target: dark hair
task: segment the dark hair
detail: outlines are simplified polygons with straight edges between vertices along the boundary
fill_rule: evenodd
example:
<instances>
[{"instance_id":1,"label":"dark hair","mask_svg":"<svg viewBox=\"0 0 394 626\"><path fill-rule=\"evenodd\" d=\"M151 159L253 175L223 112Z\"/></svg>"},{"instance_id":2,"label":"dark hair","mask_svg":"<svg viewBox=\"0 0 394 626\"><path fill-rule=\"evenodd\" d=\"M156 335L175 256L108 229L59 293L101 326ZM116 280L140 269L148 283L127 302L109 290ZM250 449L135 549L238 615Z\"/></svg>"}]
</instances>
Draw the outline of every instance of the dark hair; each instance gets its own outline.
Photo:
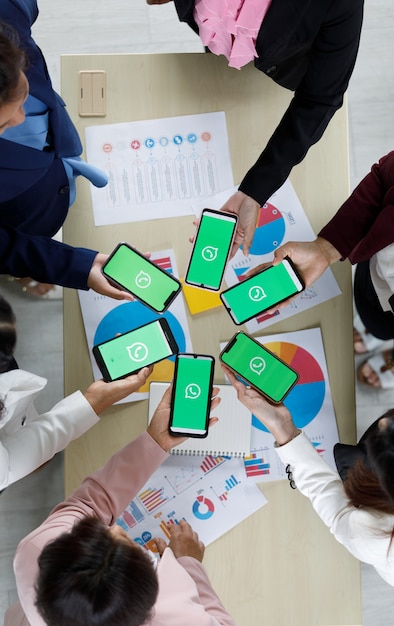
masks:
<instances>
[{"instance_id":1,"label":"dark hair","mask_svg":"<svg viewBox=\"0 0 394 626\"><path fill-rule=\"evenodd\" d=\"M0 373L6 372L13 368L14 359L13 354L16 343L16 321L14 313L9 303L0 294Z\"/></svg>"},{"instance_id":2,"label":"dark hair","mask_svg":"<svg viewBox=\"0 0 394 626\"><path fill-rule=\"evenodd\" d=\"M19 98L18 88L20 77L20 73L26 69L28 64L26 53L19 47L19 38L17 33L7 24L0 22L0 106L4 104L15 100Z\"/></svg>"},{"instance_id":3,"label":"dark hair","mask_svg":"<svg viewBox=\"0 0 394 626\"><path fill-rule=\"evenodd\" d=\"M391 409L379 418L376 423L376 427L372 428L365 439L365 444L369 468L360 458L348 472L344 485L345 493L354 507L362 507L374 509L387 514L394 515L394 409ZM394 537L394 526L391 532L390 547Z\"/></svg>"},{"instance_id":4,"label":"dark hair","mask_svg":"<svg viewBox=\"0 0 394 626\"><path fill-rule=\"evenodd\" d=\"M148 556L140 546L126 543L112 536L105 525L98 518L88 517L76 523L71 532L63 534L45 547L39 558L39 573L36 585L36 605L40 614L48 626L139 626L151 617L151 612L158 593L158 582L153 564Z\"/></svg>"}]
</instances>

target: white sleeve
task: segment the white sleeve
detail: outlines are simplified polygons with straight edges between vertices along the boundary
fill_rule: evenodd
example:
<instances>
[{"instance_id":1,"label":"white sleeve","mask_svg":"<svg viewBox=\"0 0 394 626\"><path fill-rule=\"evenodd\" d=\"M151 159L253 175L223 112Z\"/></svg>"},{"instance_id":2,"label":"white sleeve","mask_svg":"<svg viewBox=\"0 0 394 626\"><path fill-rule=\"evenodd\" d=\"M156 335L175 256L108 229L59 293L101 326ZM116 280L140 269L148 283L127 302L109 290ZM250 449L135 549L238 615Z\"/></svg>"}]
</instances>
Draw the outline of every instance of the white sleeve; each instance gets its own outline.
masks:
<instances>
[{"instance_id":1,"label":"white sleeve","mask_svg":"<svg viewBox=\"0 0 394 626\"><path fill-rule=\"evenodd\" d=\"M96 423L99 419L89 403L81 392L77 391L59 402L48 412L38 416L26 424L13 434L8 436L0 432L0 490L6 487L27 475L36 469L66 447L70 442L83 434Z\"/></svg>"},{"instance_id":2,"label":"white sleeve","mask_svg":"<svg viewBox=\"0 0 394 626\"><path fill-rule=\"evenodd\" d=\"M295 483L300 492L309 498L317 514L328 527L338 541L348 549L351 554L360 560L373 565L382 578L391 585L394 585L394 551L390 546L390 535L394 525L394 516L364 508L356 508L350 504L346 495L342 481L337 471L331 469L324 460L316 451L305 434L302 433L288 444L275 448L283 464L290 464Z\"/></svg>"}]
</instances>

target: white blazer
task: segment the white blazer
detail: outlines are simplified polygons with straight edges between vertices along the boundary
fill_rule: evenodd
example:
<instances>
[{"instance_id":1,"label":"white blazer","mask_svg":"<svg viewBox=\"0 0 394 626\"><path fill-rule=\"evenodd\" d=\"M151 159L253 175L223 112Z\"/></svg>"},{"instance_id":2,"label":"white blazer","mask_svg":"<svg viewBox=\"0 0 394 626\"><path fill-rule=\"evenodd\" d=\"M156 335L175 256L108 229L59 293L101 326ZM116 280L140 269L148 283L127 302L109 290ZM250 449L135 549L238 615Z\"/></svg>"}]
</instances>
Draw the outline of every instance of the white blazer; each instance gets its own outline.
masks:
<instances>
[{"instance_id":1,"label":"white blazer","mask_svg":"<svg viewBox=\"0 0 394 626\"><path fill-rule=\"evenodd\" d=\"M62 400L46 413L39 415L34 406L34 400L46 385L48 380L23 370L16 369L0 375L0 397L6 406L0 418L0 491L29 474L66 447L70 441L80 436L96 423L99 419L82 393L78 391Z\"/></svg>"},{"instance_id":2,"label":"white blazer","mask_svg":"<svg viewBox=\"0 0 394 626\"><path fill-rule=\"evenodd\" d=\"M371 564L385 581L394 587L394 543L389 550L391 532L394 526L394 516L383 513L373 509L357 508L350 505L345 492L342 481L337 471L332 470L315 450L306 436L303 433L285 445L275 449L284 465L290 464L294 480L301 493L309 498L314 508L322 520L328 527L338 541L348 549L351 554L363 562Z\"/></svg>"}]
</instances>

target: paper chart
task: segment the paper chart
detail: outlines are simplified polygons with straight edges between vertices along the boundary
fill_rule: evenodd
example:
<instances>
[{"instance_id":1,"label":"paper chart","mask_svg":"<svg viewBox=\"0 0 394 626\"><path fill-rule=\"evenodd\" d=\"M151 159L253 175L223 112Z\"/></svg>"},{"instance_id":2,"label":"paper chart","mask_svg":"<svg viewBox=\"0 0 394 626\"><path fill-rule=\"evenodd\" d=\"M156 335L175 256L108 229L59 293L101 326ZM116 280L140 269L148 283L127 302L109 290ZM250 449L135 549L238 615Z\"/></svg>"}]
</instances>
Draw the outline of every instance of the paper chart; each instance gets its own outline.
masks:
<instances>
[{"instance_id":1,"label":"paper chart","mask_svg":"<svg viewBox=\"0 0 394 626\"><path fill-rule=\"evenodd\" d=\"M303 429L317 451L334 470L336 468L332 450L334 445L338 440L338 432L331 394L323 343L320 328L309 329L254 338L261 343L298 371L300 377L298 382L283 402L289 410L297 427ZM256 417L252 415L251 454L244 459L246 475L251 480L257 483L286 478L285 470L277 455L273 446L274 441L272 436ZM223 342L221 349L227 344Z\"/></svg>"},{"instance_id":2,"label":"paper chart","mask_svg":"<svg viewBox=\"0 0 394 626\"><path fill-rule=\"evenodd\" d=\"M95 226L179 216L192 214L192 203L199 199L204 200L233 185L233 181L225 116L224 112L216 112L159 119L89 127L85 129L87 158L89 162L106 172L109 180L108 185L102 189L91 187Z\"/></svg>"},{"instance_id":3,"label":"paper chart","mask_svg":"<svg viewBox=\"0 0 394 626\"><path fill-rule=\"evenodd\" d=\"M200 539L207 545L212 542L266 504L267 500L256 486L246 481L244 468L242 460L228 457L182 457L172 456L165 461L159 469L155 472L117 520L117 524L123 527L132 539L148 549L155 550L152 540L155 537L169 538L166 523L177 523L181 519L185 519L199 535Z\"/></svg>"}]
</instances>

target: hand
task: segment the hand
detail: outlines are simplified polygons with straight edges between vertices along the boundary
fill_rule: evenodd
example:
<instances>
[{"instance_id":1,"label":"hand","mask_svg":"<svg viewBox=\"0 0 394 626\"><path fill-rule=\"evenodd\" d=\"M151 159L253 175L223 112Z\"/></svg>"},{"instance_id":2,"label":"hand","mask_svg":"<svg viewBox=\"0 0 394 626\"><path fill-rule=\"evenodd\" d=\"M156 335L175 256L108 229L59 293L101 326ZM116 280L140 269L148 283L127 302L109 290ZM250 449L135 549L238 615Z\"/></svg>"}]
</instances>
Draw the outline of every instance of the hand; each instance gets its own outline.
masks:
<instances>
[{"instance_id":1,"label":"hand","mask_svg":"<svg viewBox=\"0 0 394 626\"><path fill-rule=\"evenodd\" d=\"M185 520L180 520L179 524L167 524L167 528L170 534L170 541L168 545L172 550L176 558L184 556L192 557L202 562L205 549L204 544L199 539L198 535ZM167 545L165 541L161 538L156 538L155 541L160 555L162 555Z\"/></svg>"},{"instance_id":2,"label":"hand","mask_svg":"<svg viewBox=\"0 0 394 626\"><path fill-rule=\"evenodd\" d=\"M171 435L168 430L171 404L172 382L169 387L165 392L157 408L147 429L147 431L154 440L166 451L178 445L186 440L186 437L175 437ZM211 412L220 403L220 398L216 396L219 392L219 389L214 387L211 402ZM209 421L209 428L213 426L219 419L215 417L211 417Z\"/></svg>"},{"instance_id":3,"label":"hand","mask_svg":"<svg viewBox=\"0 0 394 626\"><path fill-rule=\"evenodd\" d=\"M245 256L248 255L252 242L257 222L260 204L251 197L240 191L236 191L220 209L224 212L232 213L238 215L238 219L237 228L230 256L233 257L241 245Z\"/></svg>"},{"instance_id":4,"label":"hand","mask_svg":"<svg viewBox=\"0 0 394 626\"><path fill-rule=\"evenodd\" d=\"M94 260L89 274L87 283L88 287L100 294L119 300L124 300L133 301L134 299L131 294L112 285L102 273L101 269L108 258L107 254L98 253Z\"/></svg>"},{"instance_id":5,"label":"hand","mask_svg":"<svg viewBox=\"0 0 394 626\"><path fill-rule=\"evenodd\" d=\"M291 258L302 277L307 288L316 281L330 265L337 261L341 258L341 254L337 251L335 247L322 237L317 237L314 241L308 242L288 242L275 251L273 265L277 265L287 256Z\"/></svg>"},{"instance_id":6,"label":"hand","mask_svg":"<svg viewBox=\"0 0 394 626\"><path fill-rule=\"evenodd\" d=\"M270 403L259 393L255 389L246 386L236 379L235 375L226 367L222 363L222 368L233 386L237 392L238 400L255 415L258 420L270 431L279 445L283 445L291 440L301 432L294 424L289 411L284 405L274 405Z\"/></svg>"},{"instance_id":7,"label":"hand","mask_svg":"<svg viewBox=\"0 0 394 626\"><path fill-rule=\"evenodd\" d=\"M85 393L85 397L88 401L97 415L117 402L123 399L143 386L154 368L152 366L143 368L137 373L122 379L106 383L102 379L91 384Z\"/></svg>"}]
</instances>

